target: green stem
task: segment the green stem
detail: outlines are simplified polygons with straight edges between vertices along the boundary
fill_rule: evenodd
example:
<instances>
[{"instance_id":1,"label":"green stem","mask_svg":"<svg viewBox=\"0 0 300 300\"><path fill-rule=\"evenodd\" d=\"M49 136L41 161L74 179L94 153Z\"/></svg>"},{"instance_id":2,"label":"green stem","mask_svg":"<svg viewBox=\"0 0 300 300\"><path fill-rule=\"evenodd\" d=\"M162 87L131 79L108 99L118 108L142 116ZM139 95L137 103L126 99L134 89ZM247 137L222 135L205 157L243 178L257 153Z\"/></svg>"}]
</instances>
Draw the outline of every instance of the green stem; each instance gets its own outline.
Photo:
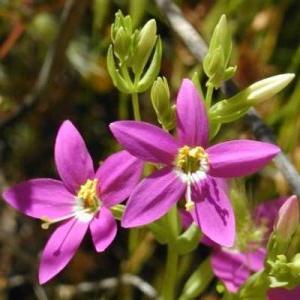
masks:
<instances>
[{"instance_id":1,"label":"green stem","mask_svg":"<svg viewBox=\"0 0 300 300\"><path fill-rule=\"evenodd\" d=\"M137 93L132 93L132 103L134 115L134 119L137 121L140 121L141 119L140 111L139 106L139 102Z\"/></svg>"},{"instance_id":2,"label":"green stem","mask_svg":"<svg viewBox=\"0 0 300 300\"><path fill-rule=\"evenodd\" d=\"M212 96L214 88L212 85L208 85L206 95L206 99L205 97L206 103L206 107L208 111L210 107L211 107L212 97Z\"/></svg>"},{"instance_id":3,"label":"green stem","mask_svg":"<svg viewBox=\"0 0 300 300\"><path fill-rule=\"evenodd\" d=\"M163 299L166 300L173 300L175 299L176 279L178 260L178 255L172 244L168 244L167 260L166 267L164 282L163 289Z\"/></svg>"}]
</instances>

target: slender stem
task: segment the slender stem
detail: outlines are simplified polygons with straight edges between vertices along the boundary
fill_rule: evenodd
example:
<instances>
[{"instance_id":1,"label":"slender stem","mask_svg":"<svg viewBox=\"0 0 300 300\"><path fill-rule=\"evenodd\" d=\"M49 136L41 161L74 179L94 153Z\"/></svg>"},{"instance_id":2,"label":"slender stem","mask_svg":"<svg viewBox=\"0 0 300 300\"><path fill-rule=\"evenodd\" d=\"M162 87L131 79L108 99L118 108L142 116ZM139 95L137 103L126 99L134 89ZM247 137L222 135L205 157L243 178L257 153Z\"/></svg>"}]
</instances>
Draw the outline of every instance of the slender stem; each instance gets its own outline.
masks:
<instances>
[{"instance_id":1,"label":"slender stem","mask_svg":"<svg viewBox=\"0 0 300 300\"><path fill-rule=\"evenodd\" d=\"M172 244L168 244L167 260L166 265L165 275L163 289L163 299L166 300L174 300L175 298L176 277L177 271L178 259L178 255Z\"/></svg>"},{"instance_id":2,"label":"slender stem","mask_svg":"<svg viewBox=\"0 0 300 300\"><path fill-rule=\"evenodd\" d=\"M132 103L134 115L134 119L137 121L140 121L141 119L139 104L138 96L137 93L133 93L132 96Z\"/></svg>"},{"instance_id":3,"label":"slender stem","mask_svg":"<svg viewBox=\"0 0 300 300\"><path fill-rule=\"evenodd\" d=\"M210 107L211 107L212 97L212 96L214 88L212 85L208 85L206 95L205 101L206 99L206 105L208 111Z\"/></svg>"}]
</instances>

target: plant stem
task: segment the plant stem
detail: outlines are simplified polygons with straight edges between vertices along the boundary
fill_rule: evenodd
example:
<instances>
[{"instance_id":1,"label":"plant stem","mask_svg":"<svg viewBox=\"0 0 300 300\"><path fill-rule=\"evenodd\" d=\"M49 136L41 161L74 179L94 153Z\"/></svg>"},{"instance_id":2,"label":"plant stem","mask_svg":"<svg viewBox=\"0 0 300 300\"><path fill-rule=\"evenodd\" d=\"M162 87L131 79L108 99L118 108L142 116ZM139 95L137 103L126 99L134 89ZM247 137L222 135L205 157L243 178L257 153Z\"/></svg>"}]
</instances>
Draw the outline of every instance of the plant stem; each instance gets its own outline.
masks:
<instances>
[{"instance_id":1,"label":"plant stem","mask_svg":"<svg viewBox=\"0 0 300 300\"><path fill-rule=\"evenodd\" d=\"M172 244L168 244L167 260L166 265L165 275L163 289L163 299L166 300L174 300L175 298L176 277L177 271L178 259L178 255Z\"/></svg>"},{"instance_id":2,"label":"plant stem","mask_svg":"<svg viewBox=\"0 0 300 300\"><path fill-rule=\"evenodd\" d=\"M137 93L132 93L132 103L134 115L134 119L137 121L141 121L141 117L140 113L138 97Z\"/></svg>"},{"instance_id":3,"label":"plant stem","mask_svg":"<svg viewBox=\"0 0 300 300\"><path fill-rule=\"evenodd\" d=\"M208 111L210 107L211 107L212 97L212 96L214 88L211 84L209 86L208 84L206 95L205 102L206 100L206 107Z\"/></svg>"}]
</instances>

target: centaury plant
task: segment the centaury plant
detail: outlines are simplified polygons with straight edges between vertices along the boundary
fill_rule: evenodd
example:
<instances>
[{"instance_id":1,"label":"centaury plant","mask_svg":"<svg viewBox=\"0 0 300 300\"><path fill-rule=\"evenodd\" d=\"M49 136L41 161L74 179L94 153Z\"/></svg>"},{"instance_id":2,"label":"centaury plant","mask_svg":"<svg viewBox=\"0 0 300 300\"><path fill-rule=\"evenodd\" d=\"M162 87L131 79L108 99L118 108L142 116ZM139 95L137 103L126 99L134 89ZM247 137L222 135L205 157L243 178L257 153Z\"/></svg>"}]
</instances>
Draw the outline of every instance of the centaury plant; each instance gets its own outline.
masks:
<instances>
[{"instance_id":1,"label":"centaury plant","mask_svg":"<svg viewBox=\"0 0 300 300\"><path fill-rule=\"evenodd\" d=\"M212 285L222 299L270 299L298 299L300 280L300 234L298 201L296 196L262 203L253 210L246 204L248 199L231 184L231 178L248 176L260 171L280 153L280 146L247 138L214 141L223 124L230 123L244 116L250 108L280 92L294 78L294 74L280 74L256 82L227 99L219 90L225 82L233 77L238 67L231 64L233 43L226 17L222 16L215 28L202 68L206 76L197 88L187 75L182 80L174 104L167 77L159 77L162 55L162 43L157 33L156 21L152 19L139 29L135 28L137 21L119 11L111 28L111 42L107 54L107 69L116 88L122 93L131 95L134 120L116 120L109 125L109 129L123 150L112 154L94 170L92 159L80 134L70 121L64 121L59 129L55 143L55 164L61 180L45 178L33 179L15 185L3 191L3 198L10 205L24 214L42 220L42 228L46 229L59 222L60 224L50 237L40 258L39 283L44 284L58 274L71 260L88 230L91 234L96 251L101 253L114 241L117 231L117 220L121 220L121 230L129 230L129 242L134 241L135 246L143 241L138 228L143 227L158 243L168 246L163 282L158 293L163 300L196 299ZM196 268L184 269L185 284L181 282L177 273L185 256L193 257L200 247L210 249L209 253ZM150 99L159 125L143 121L138 96L144 92ZM205 98L199 93L199 88L205 93ZM128 293L122 299L130 298Z\"/></svg>"}]
</instances>

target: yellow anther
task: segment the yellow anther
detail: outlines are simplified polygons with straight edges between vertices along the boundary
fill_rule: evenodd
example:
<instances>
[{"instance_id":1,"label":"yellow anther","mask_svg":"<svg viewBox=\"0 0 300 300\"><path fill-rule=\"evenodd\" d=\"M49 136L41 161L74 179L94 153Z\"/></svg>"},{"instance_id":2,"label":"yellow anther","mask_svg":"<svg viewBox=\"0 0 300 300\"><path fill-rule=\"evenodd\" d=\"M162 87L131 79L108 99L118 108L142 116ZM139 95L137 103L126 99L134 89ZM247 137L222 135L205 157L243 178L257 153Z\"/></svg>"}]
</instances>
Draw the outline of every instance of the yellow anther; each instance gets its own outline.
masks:
<instances>
[{"instance_id":1,"label":"yellow anther","mask_svg":"<svg viewBox=\"0 0 300 300\"><path fill-rule=\"evenodd\" d=\"M185 207L186 211L190 212L193 211L193 210L195 206L194 202L190 201L188 201L185 203Z\"/></svg>"},{"instance_id":2,"label":"yellow anther","mask_svg":"<svg viewBox=\"0 0 300 300\"><path fill-rule=\"evenodd\" d=\"M81 185L80 189L77 195L77 197L83 201L84 207L89 208L93 210L94 209L99 206L99 201L96 190L98 181L97 179L93 179L93 180L88 179L85 184Z\"/></svg>"},{"instance_id":3,"label":"yellow anther","mask_svg":"<svg viewBox=\"0 0 300 300\"><path fill-rule=\"evenodd\" d=\"M186 145L179 149L178 154L176 158L175 165L180 169L186 173L190 172L192 173L197 171L201 168L201 164L204 160L208 163L208 158L206 153L203 148L199 146L191 148Z\"/></svg>"}]
</instances>

